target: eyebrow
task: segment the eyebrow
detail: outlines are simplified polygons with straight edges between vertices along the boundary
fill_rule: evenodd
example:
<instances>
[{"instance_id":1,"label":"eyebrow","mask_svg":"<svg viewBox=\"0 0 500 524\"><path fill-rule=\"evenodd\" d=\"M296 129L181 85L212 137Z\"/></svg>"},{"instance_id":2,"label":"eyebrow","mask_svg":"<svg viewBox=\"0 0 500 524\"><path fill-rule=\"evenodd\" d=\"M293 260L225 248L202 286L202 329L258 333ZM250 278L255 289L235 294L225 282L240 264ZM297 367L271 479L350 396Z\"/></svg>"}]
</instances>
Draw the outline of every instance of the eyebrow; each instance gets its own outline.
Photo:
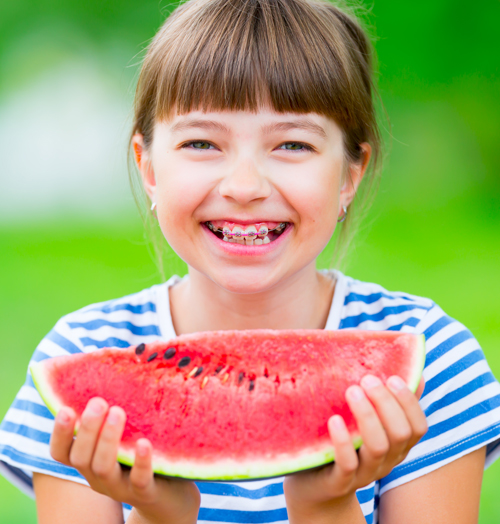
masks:
<instances>
[{"instance_id":1,"label":"eyebrow","mask_svg":"<svg viewBox=\"0 0 500 524\"><path fill-rule=\"evenodd\" d=\"M181 121L172 126L171 131L172 133L176 133L185 130L185 129L198 128L216 131L222 132L227 134L231 134L231 130L225 125L219 122L211 120L193 120L189 119L187 120Z\"/></svg>"},{"instance_id":2,"label":"eyebrow","mask_svg":"<svg viewBox=\"0 0 500 524\"><path fill-rule=\"evenodd\" d=\"M318 135L322 138L327 138L325 130L319 125L310 120L306 119L294 120L296 121L279 122L262 127L262 130L265 134L280 131L287 131L293 129L302 129Z\"/></svg>"},{"instance_id":3,"label":"eyebrow","mask_svg":"<svg viewBox=\"0 0 500 524\"><path fill-rule=\"evenodd\" d=\"M265 134L282 131L287 131L293 129L302 129L318 135L322 138L327 138L325 130L319 125L308 119L299 119L301 120L278 122L261 127L262 132ZM172 126L171 131L173 133L177 133L187 129L198 128L222 132L230 135L232 133L231 129L224 124L213 120L195 119L189 119L187 120L181 121Z\"/></svg>"}]
</instances>

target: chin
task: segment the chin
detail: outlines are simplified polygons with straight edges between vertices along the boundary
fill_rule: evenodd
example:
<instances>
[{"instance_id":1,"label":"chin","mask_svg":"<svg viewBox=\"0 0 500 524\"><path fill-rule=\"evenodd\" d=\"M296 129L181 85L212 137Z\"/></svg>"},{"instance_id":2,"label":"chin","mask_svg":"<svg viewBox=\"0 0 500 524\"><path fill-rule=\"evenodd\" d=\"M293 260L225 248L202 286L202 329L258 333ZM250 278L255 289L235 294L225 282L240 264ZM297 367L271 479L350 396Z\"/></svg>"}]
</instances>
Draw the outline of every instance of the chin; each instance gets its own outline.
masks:
<instances>
[{"instance_id":1,"label":"chin","mask_svg":"<svg viewBox=\"0 0 500 524\"><path fill-rule=\"evenodd\" d=\"M210 279L219 286L229 292L237 294L254 294L268 291L280 283L281 278L274 272L265 271L261 269L252 270L248 266L239 268L232 268L209 275Z\"/></svg>"}]
</instances>

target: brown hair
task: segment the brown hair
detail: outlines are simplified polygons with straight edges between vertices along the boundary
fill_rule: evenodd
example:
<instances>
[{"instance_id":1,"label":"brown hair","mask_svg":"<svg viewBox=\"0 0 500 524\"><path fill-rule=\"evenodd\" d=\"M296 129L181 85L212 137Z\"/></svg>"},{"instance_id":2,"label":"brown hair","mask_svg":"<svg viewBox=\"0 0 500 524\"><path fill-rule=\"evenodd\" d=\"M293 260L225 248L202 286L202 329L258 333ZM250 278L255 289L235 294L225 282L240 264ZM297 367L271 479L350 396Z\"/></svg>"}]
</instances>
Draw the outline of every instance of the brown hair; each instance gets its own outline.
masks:
<instances>
[{"instance_id":1,"label":"brown hair","mask_svg":"<svg viewBox=\"0 0 500 524\"><path fill-rule=\"evenodd\" d=\"M381 154L381 141L373 102L372 55L370 41L353 14L326 1L316 0L188 0L173 11L150 44L141 69L136 92L134 120L132 134L143 134L145 147L151 144L155 123L168 117L174 109L180 114L199 109L210 110L256 110L266 104L278 112L316 113L333 118L343 131L346 159L350 162L362 162L361 143L368 142L372 147L371 173L365 176L363 193L365 198L375 186ZM366 199L357 195L354 213L352 204L338 240L346 251L353 220L361 216L357 210L366 208ZM142 210L147 202L141 183L137 179L131 183L140 194L137 200Z\"/></svg>"}]
</instances>

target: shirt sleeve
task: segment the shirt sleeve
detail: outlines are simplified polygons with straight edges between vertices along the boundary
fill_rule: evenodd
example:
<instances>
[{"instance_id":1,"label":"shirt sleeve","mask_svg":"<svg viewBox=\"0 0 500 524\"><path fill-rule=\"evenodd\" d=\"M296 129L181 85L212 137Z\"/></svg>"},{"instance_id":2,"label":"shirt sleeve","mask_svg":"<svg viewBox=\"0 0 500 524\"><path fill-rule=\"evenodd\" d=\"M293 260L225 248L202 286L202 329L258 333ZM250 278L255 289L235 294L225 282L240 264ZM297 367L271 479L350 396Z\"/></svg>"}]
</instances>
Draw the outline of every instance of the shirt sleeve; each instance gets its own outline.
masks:
<instances>
[{"instance_id":1,"label":"shirt sleeve","mask_svg":"<svg viewBox=\"0 0 500 524\"><path fill-rule=\"evenodd\" d=\"M493 375L478 343L469 330L460 323L446 315L438 306L434 305L426 314L414 329L416 334L424 334L426 339L426 360L423 374L426 382L420 404L427 418L428 430L418 444L414 446L404 461L393 469L391 473L380 480L380 496L386 491L426 474L483 446L487 448L486 466L490 465L500 454L500 385Z\"/></svg>"},{"instance_id":2,"label":"shirt sleeve","mask_svg":"<svg viewBox=\"0 0 500 524\"><path fill-rule=\"evenodd\" d=\"M25 381L0 426L0 472L10 481L25 493L33 497L32 477L33 472L37 472L82 483L88 485L86 481L75 469L57 462L50 456L49 443L54 423L54 417L45 405L34 385L29 370ZM30 362L36 362L56 356L79 353L83 351L80 341L76 339L72 340L70 329L63 317L41 342L35 351Z\"/></svg>"}]
</instances>

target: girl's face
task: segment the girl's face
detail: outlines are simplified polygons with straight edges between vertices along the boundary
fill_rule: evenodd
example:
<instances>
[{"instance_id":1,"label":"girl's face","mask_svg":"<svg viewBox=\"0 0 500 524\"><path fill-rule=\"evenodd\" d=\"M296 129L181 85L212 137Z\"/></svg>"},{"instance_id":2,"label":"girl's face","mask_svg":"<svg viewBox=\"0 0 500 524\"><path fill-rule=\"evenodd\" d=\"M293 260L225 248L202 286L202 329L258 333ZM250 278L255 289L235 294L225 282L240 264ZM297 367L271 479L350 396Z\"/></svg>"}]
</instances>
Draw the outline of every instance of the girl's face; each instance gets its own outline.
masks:
<instances>
[{"instance_id":1,"label":"girl's face","mask_svg":"<svg viewBox=\"0 0 500 524\"><path fill-rule=\"evenodd\" d=\"M363 165L346 165L341 130L332 119L316 114L277 113L267 108L254 113L245 111L209 112L196 111L176 116L156 125L151 146L148 150L142 150L142 136L134 136L134 146L140 153L139 166L147 193L156 204L159 224L168 243L187 264L223 288L236 293L254 293L268 290L305 270L313 269L317 257L332 236L342 207L349 204L360 181L369 158L369 146L364 143L365 155Z\"/></svg>"}]
</instances>

